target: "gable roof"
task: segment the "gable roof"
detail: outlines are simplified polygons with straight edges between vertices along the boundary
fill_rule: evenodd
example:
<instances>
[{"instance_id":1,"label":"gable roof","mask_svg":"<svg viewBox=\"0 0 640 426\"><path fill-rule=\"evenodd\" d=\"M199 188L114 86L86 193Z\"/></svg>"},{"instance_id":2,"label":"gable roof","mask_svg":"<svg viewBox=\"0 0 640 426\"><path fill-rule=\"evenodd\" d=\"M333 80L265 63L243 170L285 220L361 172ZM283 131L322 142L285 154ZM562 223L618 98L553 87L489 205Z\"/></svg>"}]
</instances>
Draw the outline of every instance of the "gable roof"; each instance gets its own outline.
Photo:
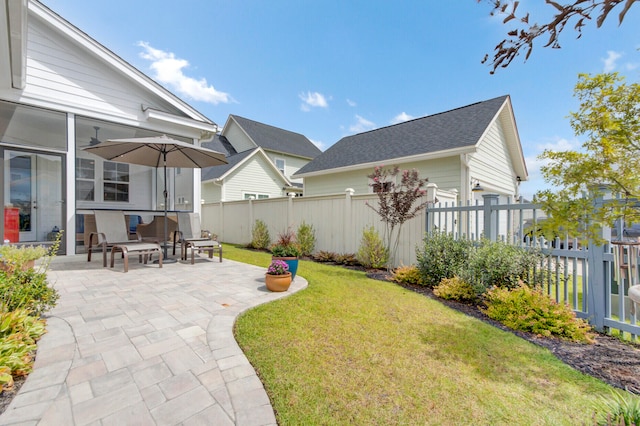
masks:
<instances>
[{"instance_id":1,"label":"gable roof","mask_svg":"<svg viewBox=\"0 0 640 426\"><path fill-rule=\"evenodd\" d=\"M115 70L119 76L127 79L144 91L153 95L163 106L163 111L142 104L143 114L147 120L154 120L193 129L205 136L215 133L218 128L216 124L194 108L98 42L37 0L23 0L17 1L5 0L0 3L8 13L0 13L0 48L0 57L7 59L11 65L9 78L0 78L0 84L21 90L25 88L26 80L27 42L29 23L43 24L82 50L82 54L95 58L111 70ZM5 74L6 67L0 67L1 72ZM21 96L21 92L15 92L15 96ZM9 49L3 48L6 42Z\"/></svg>"},{"instance_id":2,"label":"gable roof","mask_svg":"<svg viewBox=\"0 0 640 426\"><path fill-rule=\"evenodd\" d=\"M222 134L224 135L230 120L235 121L243 130L256 146L262 147L265 150L288 154L305 158L312 159L321 154L321 151L304 135L286 130L235 115L230 115L229 120L225 125Z\"/></svg>"},{"instance_id":3,"label":"gable roof","mask_svg":"<svg viewBox=\"0 0 640 426\"><path fill-rule=\"evenodd\" d=\"M220 180L225 178L232 172L240 167L251 158L257 155L261 155L269 166L278 174L287 185L291 185L288 179L284 176L281 173L266 155L261 147L256 147L258 148L251 149L238 153L236 153L226 156L227 164L203 168L201 172L201 182L205 182L215 180ZM202 143L202 146L213 149L217 146L215 142Z\"/></svg>"},{"instance_id":4,"label":"gable roof","mask_svg":"<svg viewBox=\"0 0 640 426\"><path fill-rule=\"evenodd\" d=\"M484 134L488 127L509 100L509 95L499 97L443 112L343 138L294 174L299 177L303 175L335 169L431 154L446 151L456 151L473 150Z\"/></svg>"}]
</instances>

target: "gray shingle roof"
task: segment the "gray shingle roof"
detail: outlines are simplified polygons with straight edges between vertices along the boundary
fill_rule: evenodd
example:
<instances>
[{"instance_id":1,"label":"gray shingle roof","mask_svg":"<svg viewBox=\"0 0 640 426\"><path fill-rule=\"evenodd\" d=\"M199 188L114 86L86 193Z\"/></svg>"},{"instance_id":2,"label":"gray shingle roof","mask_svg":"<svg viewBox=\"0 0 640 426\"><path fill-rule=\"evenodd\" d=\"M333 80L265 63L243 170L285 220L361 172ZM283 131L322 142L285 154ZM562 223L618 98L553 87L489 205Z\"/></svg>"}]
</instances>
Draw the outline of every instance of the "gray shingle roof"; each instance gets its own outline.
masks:
<instances>
[{"instance_id":1,"label":"gray shingle roof","mask_svg":"<svg viewBox=\"0 0 640 426\"><path fill-rule=\"evenodd\" d=\"M266 150L281 152L312 159L321 154L321 151L307 138L304 135L261 123L242 117L235 115L231 115L236 121L240 125L256 144Z\"/></svg>"},{"instance_id":2,"label":"gray shingle roof","mask_svg":"<svg viewBox=\"0 0 640 426\"><path fill-rule=\"evenodd\" d=\"M235 153L226 157L228 164L203 168L201 174L201 181L206 181L218 178L220 177L230 170L258 149L257 147L253 149L247 150L239 153ZM206 144L212 144L210 141ZM205 145L203 142L203 146ZM208 146L205 147L209 148Z\"/></svg>"},{"instance_id":3,"label":"gray shingle roof","mask_svg":"<svg viewBox=\"0 0 640 426\"><path fill-rule=\"evenodd\" d=\"M475 145L509 96L503 96L451 110L343 138L298 171L295 175L376 162L382 162L410 156L430 153Z\"/></svg>"}]
</instances>

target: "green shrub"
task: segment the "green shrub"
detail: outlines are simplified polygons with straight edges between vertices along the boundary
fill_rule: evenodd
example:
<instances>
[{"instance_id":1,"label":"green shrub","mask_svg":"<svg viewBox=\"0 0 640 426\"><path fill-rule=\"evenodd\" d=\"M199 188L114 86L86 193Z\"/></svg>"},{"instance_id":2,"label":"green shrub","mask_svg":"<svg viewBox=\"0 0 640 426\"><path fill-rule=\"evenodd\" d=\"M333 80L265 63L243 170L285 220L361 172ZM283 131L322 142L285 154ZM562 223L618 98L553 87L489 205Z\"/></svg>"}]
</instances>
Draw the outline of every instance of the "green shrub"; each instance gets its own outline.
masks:
<instances>
[{"instance_id":1,"label":"green shrub","mask_svg":"<svg viewBox=\"0 0 640 426\"><path fill-rule=\"evenodd\" d=\"M312 225L307 224L303 221L298 228L297 233L297 241L300 252L302 256L309 256L313 253L315 246L316 242L315 231Z\"/></svg>"},{"instance_id":2,"label":"green shrub","mask_svg":"<svg viewBox=\"0 0 640 426\"><path fill-rule=\"evenodd\" d=\"M403 265L394 270L392 273L392 280L399 283L416 284L421 284L421 276L418 268L414 265L407 266Z\"/></svg>"},{"instance_id":3,"label":"green shrub","mask_svg":"<svg viewBox=\"0 0 640 426\"><path fill-rule=\"evenodd\" d=\"M58 292L53 288L48 285L47 280L46 272L42 271L37 271L32 268L26 270L4 271L0 271L0 305L5 306L8 311L19 309L24 309L35 316L38 316L54 307L59 297Z\"/></svg>"},{"instance_id":4,"label":"green shrub","mask_svg":"<svg viewBox=\"0 0 640 426\"><path fill-rule=\"evenodd\" d=\"M500 241L494 242L487 240L483 240L480 245L470 257L468 264L462 272L461 277L465 280L479 287L482 293L493 286L509 288L517 288L520 282L526 282L535 265L541 261L541 252L530 250Z\"/></svg>"},{"instance_id":5,"label":"green shrub","mask_svg":"<svg viewBox=\"0 0 640 426\"><path fill-rule=\"evenodd\" d=\"M358 260L356 255L353 253L345 253L343 254L337 254L334 259L335 263L342 265L353 266L358 265L360 264Z\"/></svg>"},{"instance_id":6,"label":"green shrub","mask_svg":"<svg viewBox=\"0 0 640 426\"><path fill-rule=\"evenodd\" d=\"M258 249L267 249L271 243L271 238L267 226L264 222L260 220L256 220L254 225L252 229L252 240L250 244L251 248Z\"/></svg>"},{"instance_id":7,"label":"green shrub","mask_svg":"<svg viewBox=\"0 0 640 426\"><path fill-rule=\"evenodd\" d=\"M296 244L286 245L276 244L271 247L271 252L274 257L297 257L301 254Z\"/></svg>"},{"instance_id":8,"label":"green shrub","mask_svg":"<svg viewBox=\"0 0 640 426\"><path fill-rule=\"evenodd\" d=\"M8 244L0 246L0 262L4 263L4 267L9 270L17 270L25 268L30 261L34 261L47 255L49 251L45 246L20 246Z\"/></svg>"},{"instance_id":9,"label":"green shrub","mask_svg":"<svg viewBox=\"0 0 640 426\"><path fill-rule=\"evenodd\" d=\"M382 268L386 266L389 258L389 253L378 233L373 226L364 229L361 241L361 244L357 254L357 259L361 265L367 268Z\"/></svg>"},{"instance_id":10,"label":"green shrub","mask_svg":"<svg viewBox=\"0 0 640 426\"><path fill-rule=\"evenodd\" d=\"M612 391L612 397L608 399L604 398L598 403L595 406L597 425L613 425L636 426L640 425L640 398L628 392L616 391Z\"/></svg>"},{"instance_id":11,"label":"green shrub","mask_svg":"<svg viewBox=\"0 0 640 426\"><path fill-rule=\"evenodd\" d=\"M485 293L485 301L486 309L483 310L489 317L502 323L511 329L529 332L546 337L553 336L568 340L580 342L592 342L591 327L584 321L578 318L568 305L558 303L546 294L539 288L532 289L526 285L522 284L513 289L494 287Z\"/></svg>"},{"instance_id":12,"label":"green shrub","mask_svg":"<svg viewBox=\"0 0 640 426\"><path fill-rule=\"evenodd\" d=\"M453 278L444 278L433 290L435 295L441 298L449 300L456 300L466 302L471 302L477 299L476 291L474 289L472 285L455 275Z\"/></svg>"},{"instance_id":13,"label":"green shrub","mask_svg":"<svg viewBox=\"0 0 640 426\"><path fill-rule=\"evenodd\" d=\"M422 248L417 250L417 266L420 272L423 284L429 287L433 287L439 284L443 278L452 278L459 273L467 264L472 250L472 242L466 239L460 239L456 240L452 234L442 233L433 233L428 235L424 238Z\"/></svg>"},{"instance_id":14,"label":"green shrub","mask_svg":"<svg viewBox=\"0 0 640 426\"><path fill-rule=\"evenodd\" d=\"M33 365L33 356L35 353L37 339L43 335L45 331L45 321L30 315L27 310L21 309L9 311L3 306L0 310L0 391L6 388L10 388L13 383L13 376L27 375L31 370Z\"/></svg>"},{"instance_id":15,"label":"green shrub","mask_svg":"<svg viewBox=\"0 0 640 426\"><path fill-rule=\"evenodd\" d=\"M335 262L336 258L338 255L336 253L327 251L319 251L313 255L313 259L318 262Z\"/></svg>"}]
</instances>

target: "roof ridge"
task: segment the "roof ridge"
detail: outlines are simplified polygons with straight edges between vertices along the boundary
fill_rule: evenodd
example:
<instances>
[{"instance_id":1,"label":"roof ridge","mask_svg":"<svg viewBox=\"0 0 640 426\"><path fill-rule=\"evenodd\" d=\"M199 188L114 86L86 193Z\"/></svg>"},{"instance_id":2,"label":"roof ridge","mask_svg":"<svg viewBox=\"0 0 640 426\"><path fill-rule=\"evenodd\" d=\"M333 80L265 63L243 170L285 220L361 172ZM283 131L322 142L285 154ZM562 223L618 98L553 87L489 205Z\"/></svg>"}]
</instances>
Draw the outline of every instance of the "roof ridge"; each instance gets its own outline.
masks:
<instances>
[{"instance_id":1,"label":"roof ridge","mask_svg":"<svg viewBox=\"0 0 640 426\"><path fill-rule=\"evenodd\" d=\"M449 110L443 111L420 117L418 117L408 120L373 129L347 136L347 137L351 137L359 135L363 135L368 133L377 131L401 125L415 121L422 120L428 118L433 117L444 114L463 109L488 102L501 98L505 98L509 96L508 93L507 95L503 95L489 99L472 103L464 106L453 108Z\"/></svg>"},{"instance_id":2,"label":"roof ridge","mask_svg":"<svg viewBox=\"0 0 640 426\"><path fill-rule=\"evenodd\" d=\"M297 132L296 132L272 125L255 120L251 119L238 115L234 114L230 114L230 116L252 122L263 126L270 127L277 130L288 133L294 134L305 137L307 139L308 139L304 134Z\"/></svg>"}]
</instances>

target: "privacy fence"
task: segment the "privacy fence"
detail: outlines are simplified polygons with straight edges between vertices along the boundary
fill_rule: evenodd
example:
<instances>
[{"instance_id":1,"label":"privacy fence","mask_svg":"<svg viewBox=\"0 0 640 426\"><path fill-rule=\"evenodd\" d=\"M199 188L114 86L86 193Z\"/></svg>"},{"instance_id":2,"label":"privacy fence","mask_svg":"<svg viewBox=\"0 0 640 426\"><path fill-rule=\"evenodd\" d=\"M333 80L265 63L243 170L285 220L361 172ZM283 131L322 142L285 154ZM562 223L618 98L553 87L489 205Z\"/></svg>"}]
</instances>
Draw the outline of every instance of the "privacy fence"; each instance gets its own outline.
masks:
<instances>
[{"instance_id":1,"label":"privacy fence","mask_svg":"<svg viewBox=\"0 0 640 426\"><path fill-rule=\"evenodd\" d=\"M539 247L547 257L539 266L549 277L546 291L558 301L569 304L579 317L586 319L599 330L614 329L630 334L634 338L640 334L640 326L636 322L636 315L628 296L629 285L638 284L638 246L610 243L600 246L581 244L578 240L565 238L547 241L531 232L543 217L542 211L535 204L501 203L498 195L484 194L482 204L462 205L456 202L457 193L439 190L433 184L422 201L439 200L437 204L427 203L428 207L418 216L405 223L402 230L396 264L416 264L416 247L420 246L426 234L430 232L448 232L459 238L500 240L525 247ZM201 206L203 227L217 234L221 242L247 244L252 240L252 229L257 219L263 221L268 227L272 240L288 229L296 230L303 222L313 226L317 240L315 249L341 254L356 253L361 243L363 230L372 226L383 236L384 226L377 214L367 204L376 206L379 198L374 194L354 195L351 189L342 194L308 197L292 197L212 203Z\"/></svg>"}]
</instances>

